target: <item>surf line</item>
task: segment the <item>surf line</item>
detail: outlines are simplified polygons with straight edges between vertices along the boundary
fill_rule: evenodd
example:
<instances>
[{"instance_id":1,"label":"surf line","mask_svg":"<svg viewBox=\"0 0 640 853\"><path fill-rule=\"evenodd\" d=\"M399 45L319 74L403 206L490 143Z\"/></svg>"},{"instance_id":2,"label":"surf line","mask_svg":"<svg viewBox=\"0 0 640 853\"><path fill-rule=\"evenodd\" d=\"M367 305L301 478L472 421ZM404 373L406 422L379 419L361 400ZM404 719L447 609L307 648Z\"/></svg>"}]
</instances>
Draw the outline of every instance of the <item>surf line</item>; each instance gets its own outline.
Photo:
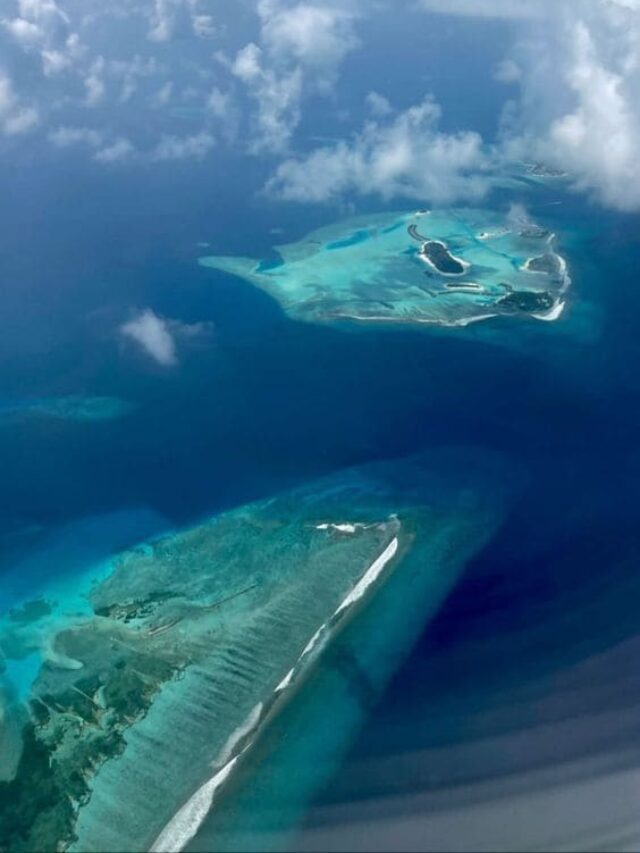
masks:
<instances>
[{"instance_id":1,"label":"surf line","mask_svg":"<svg viewBox=\"0 0 640 853\"><path fill-rule=\"evenodd\" d=\"M328 621L323 623L308 642L294 666L280 682L267 702L256 704L245 721L232 733L213 765L222 765L211 779L204 783L178 811L159 834L150 849L150 853L180 853L194 837L211 810L218 792L230 775L241 757L248 751L255 741L265 720L275 703L308 666L313 652L319 648L321 642L331 636L331 631L343 619L346 612L358 601L364 597L367 591L378 579L387 565L397 554L399 547L398 537L396 535L361 577L340 604Z\"/></svg>"}]
</instances>

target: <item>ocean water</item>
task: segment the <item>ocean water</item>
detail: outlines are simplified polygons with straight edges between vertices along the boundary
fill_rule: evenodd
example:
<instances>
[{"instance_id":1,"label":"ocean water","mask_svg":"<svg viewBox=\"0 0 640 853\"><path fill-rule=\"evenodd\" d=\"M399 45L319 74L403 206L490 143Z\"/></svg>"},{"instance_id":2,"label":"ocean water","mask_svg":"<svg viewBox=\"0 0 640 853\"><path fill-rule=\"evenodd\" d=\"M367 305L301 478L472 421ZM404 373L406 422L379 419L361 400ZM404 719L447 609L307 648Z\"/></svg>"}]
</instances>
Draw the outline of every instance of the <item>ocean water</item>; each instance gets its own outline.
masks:
<instances>
[{"instance_id":1,"label":"ocean water","mask_svg":"<svg viewBox=\"0 0 640 853\"><path fill-rule=\"evenodd\" d=\"M498 454L478 453L469 448L440 449L434 457L429 454L422 474L411 457L393 462L398 484L421 483L418 493L441 509L440 520L422 538L419 531L403 564L370 594L354 617L327 642L313 670L264 733L245 765L237 768L231 783L221 794L215 807L185 848L192 851L218 849L239 851L288 849L293 840L293 831L320 785L331 777L349 744L378 699L391 674L406 655L427 620L436 611L472 553L476 553L504 520L511 501L521 490L523 472Z\"/></svg>"},{"instance_id":2,"label":"ocean water","mask_svg":"<svg viewBox=\"0 0 640 853\"><path fill-rule=\"evenodd\" d=\"M537 373L503 399L486 399L493 413L506 403L510 410L500 430L481 432L474 412L468 422L479 442L497 444L522 461L532 476L524 493L491 545L467 567L466 573L392 682L361 732L345 762L319 796L292 848L306 850L388 850L401 838L404 849L599 849L632 849L637 840L638 690L637 650L639 587L636 568L640 554L637 519L640 457L635 440L640 418L638 347L636 218L602 217L600 228L572 259L574 314L566 321L583 330L572 340L561 335L536 355L555 364L555 374ZM566 226L576 234L579 218L574 211Z\"/></svg>"},{"instance_id":3,"label":"ocean water","mask_svg":"<svg viewBox=\"0 0 640 853\"><path fill-rule=\"evenodd\" d=\"M474 557L430 627L423 629L436 606L419 608L388 662L371 641L377 619L402 612L391 587L369 619L358 620L266 736L249 774L239 777L228 805L192 841L195 850L223 838L220 848L243 849L237 821L253 811L252 840L266 849L284 842L310 799L316 800L293 848L386 845L420 793L426 825L415 829L418 841L429 831L438 842L451 838L459 811L512 795L516 777L520 794L573 780L596 782L629 769L635 759L633 705L640 687L620 644L633 649L638 630L637 533L640 407L637 218L604 214L559 189L544 189L529 202L533 215L561 235L573 282L564 316L554 324L507 317L466 329L432 330L328 327L290 321L269 297L238 279L198 267L199 242L208 242L215 252L268 258L272 245L294 241L338 217L338 211L297 211L238 199L261 175L231 172L215 201L182 186L179 170L153 190L140 178L145 194L88 174L82 192L69 188L63 215L55 217L59 199L44 184L37 258L18 212L7 239L7 287L0 299L8 330L0 345L0 398L12 402L74 397L109 398L130 403L117 418L4 417L0 419L0 572L3 609L47 593L59 577L73 578L132 544L346 468L456 445L508 460L519 490L490 539ZM207 342L179 345L180 369L167 371L154 366L117 335L117 328L135 308L146 307L184 322L211 322ZM366 703L353 702L341 667L364 646L372 655L361 662ZM21 669L6 672L16 694L23 695L33 675L33 658L25 657ZM344 715L339 744L325 732L332 694ZM304 782L294 803L284 782L292 766ZM362 829L374 813L389 819L375 836ZM497 827L497 812L486 807L483 826ZM495 207L507 209L507 192L494 197ZM572 731L557 753L558 732ZM539 831L532 805L528 830ZM570 724L587 707L587 723ZM443 823L443 798L453 817ZM578 773L577 761L594 759Z\"/></svg>"},{"instance_id":4,"label":"ocean water","mask_svg":"<svg viewBox=\"0 0 640 853\"><path fill-rule=\"evenodd\" d=\"M485 849L508 848L514 842L572 846L589 836L615 846L633 835L636 817L633 805L638 679L633 663L638 603L636 516L639 454L632 443L640 414L638 380L632 364L637 357L637 320L634 314L635 225L626 217L603 216L566 198L546 221L565 232L574 283L567 315L556 325L515 321L511 327L488 323L453 339L448 333L350 333L361 346L371 337L384 342L388 370L405 345L417 360L393 376L415 402L392 421L403 446L441 446L447 437L473 439L474 447L501 451L527 471L527 483L492 542L474 560L381 698L371 684L372 671L385 685L384 666L368 670L369 701L366 712L345 703L345 741L335 746L332 659L329 655L315 681L293 702L261 746L248 777L238 779L233 801L212 814L188 849L281 849L288 841L294 849L393 849L399 836L413 849L464 849L486 838ZM317 799L298 836L289 836L305 802L315 794ZM595 803L591 820L575 819L575 808L585 798ZM379 612L394 608L379 592ZM504 820L504 808L516 809L513 823ZM357 643L357 624L344 644ZM326 787L318 793L314 785L324 777ZM345 759L350 734L357 739Z\"/></svg>"}]
</instances>

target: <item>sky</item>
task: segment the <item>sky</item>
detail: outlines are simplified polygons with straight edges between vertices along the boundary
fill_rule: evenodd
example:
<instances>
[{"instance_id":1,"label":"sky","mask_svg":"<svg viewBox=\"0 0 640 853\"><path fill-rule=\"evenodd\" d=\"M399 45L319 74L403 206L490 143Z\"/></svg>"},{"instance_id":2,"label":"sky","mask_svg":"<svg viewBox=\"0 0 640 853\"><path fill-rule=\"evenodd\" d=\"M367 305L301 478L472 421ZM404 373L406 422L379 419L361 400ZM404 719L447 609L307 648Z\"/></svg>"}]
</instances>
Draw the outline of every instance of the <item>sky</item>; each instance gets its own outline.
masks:
<instances>
[{"instance_id":1,"label":"sky","mask_svg":"<svg viewBox=\"0 0 640 853\"><path fill-rule=\"evenodd\" d=\"M497 166L514 159L544 162L568 172L576 188L604 205L626 211L640 208L640 172L635 159L640 143L640 0L236 0L2 0L0 7L0 152L5 163L27 149L35 156L84 158L104 170L168 168L180 161L209 162L213 174L229 149L268 165L264 194L294 203L326 203L353 196L422 199L433 204L482 198ZM477 125L471 103L466 124L463 108L438 100L433 75L452 73L428 36L455 18L459 27L501 26L498 44L492 46L482 70L487 87L499 91L495 133ZM425 36L425 51L407 52L402 36L390 37L382 68L377 50L370 88L361 91L362 69L374 63L373 43L401 18ZM413 77L406 87L385 84L402 67ZM354 104L354 79L361 100ZM310 133L310 115L315 117L314 133Z\"/></svg>"}]
</instances>

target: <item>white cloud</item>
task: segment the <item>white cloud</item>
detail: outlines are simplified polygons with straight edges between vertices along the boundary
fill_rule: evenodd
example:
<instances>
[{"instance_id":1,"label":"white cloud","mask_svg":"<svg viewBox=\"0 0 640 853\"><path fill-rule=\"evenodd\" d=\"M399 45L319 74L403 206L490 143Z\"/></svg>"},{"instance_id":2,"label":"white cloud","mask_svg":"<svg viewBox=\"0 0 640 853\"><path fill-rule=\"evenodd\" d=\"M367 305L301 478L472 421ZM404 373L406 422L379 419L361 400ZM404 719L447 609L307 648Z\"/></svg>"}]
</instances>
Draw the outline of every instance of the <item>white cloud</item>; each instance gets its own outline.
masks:
<instances>
[{"instance_id":1,"label":"white cloud","mask_svg":"<svg viewBox=\"0 0 640 853\"><path fill-rule=\"evenodd\" d=\"M158 90L154 96L154 103L159 106L165 106L171 99L173 92L174 85L172 81L168 81Z\"/></svg>"},{"instance_id":2,"label":"white cloud","mask_svg":"<svg viewBox=\"0 0 640 853\"><path fill-rule=\"evenodd\" d=\"M298 66L287 72L276 72L263 63L263 50L254 43L249 43L237 55L232 66L232 72L245 84L250 95L257 103L256 127L253 140L250 147L256 152L264 150L279 151L285 149L300 118L300 102L302 91L302 70Z\"/></svg>"},{"instance_id":3,"label":"white cloud","mask_svg":"<svg viewBox=\"0 0 640 853\"><path fill-rule=\"evenodd\" d=\"M514 50L521 70L522 101L516 124L511 127L508 142L533 157L544 160L568 172L577 187L594 195L605 204L627 210L640 209L640 170L637 163L640 139L640 7L635 0L575 0L571 4L564 0L549 9L545 24L526 29Z\"/></svg>"},{"instance_id":4,"label":"white cloud","mask_svg":"<svg viewBox=\"0 0 640 853\"><path fill-rule=\"evenodd\" d=\"M577 186L608 204L627 209L640 208L640 172L636 160L640 145L640 0L407 0L400 5L391 0L246 0L246 24L255 28L247 44L232 42L239 30L226 26L239 4L187 0L0 0L0 134L6 138L42 127L42 138L59 147L81 145L87 155L105 163L117 160L171 162L185 157L204 158L213 145L213 134L222 141L245 139L252 153L277 153L286 159L270 186L290 195L305 184L304 167L315 168L310 194L323 198L338 195L351 185L356 192L421 192L430 182L434 196L440 195L436 174L416 176L404 166L403 151L409 150L427 162L447 162L454 188L464 184L475 195L482 183L482 169L463 165L481 160L479 139L473 134L446 136L423 118L415 141L399 142L409 112L397 116L388 100L375 91L365 99L370 121L352 140L318 149L308 157L292 155L306 100L332 94L340 84L340 73L346 58L359 49L362 32L356 31L361 19L379 9L402 5L408 15L421 7L427 12L508 20L504 61L486 73L511 86L504 94L512 100L503 123L503 155L546 161L569 172ZM419 64L419 59L403 55L402 44L394 40L388 61ZM337 97L330 105L334 119L347 104ZM210 60L220 55L229 36L224 68ZM76 136L65 143L63 131L75 128ZM207 39L216 38L216 55ZM77 130L89 124L81 139Z\"/></svg>"},{"instance_id":5,"label":"white cloud","mask_svg":"<svg viewBox=\"0 0 640 853\"><path fill-rule=\"evenodd\" d=\"M239 107L232 95L229 91L223 92L219 87L214 86L207 98L206 103L206 107L211 116L219 122L219 129L221 134L228 143L234 142L237 138L241 115Z\"/></svg>"},{"instance_id":6,"label":"white cloud","mask_svg":"<svg viewBox=\"0 0 640 853\"><path fill-rule=\"evenodd\" d=\"M48 139L55 147L64 149L76 146L85 146L94 151L92 156L95 161L105 164L113 163L129 159L137 154L136 149L129 139L121 137L109 141L105 138L105 134L91 128L79 126L60 126L48 133Z\"/></svg>"},{"instance_id":7,"label":"white cloud","mask_svg":"<svg viewBox=\"0 0 640 853\"><path fill-rule=\"evenodd\" d=\"M105 61L99 72L112 79L120 89L118 99L119 103L126 103L136 94L142 80L154 78L160 71L159 63L152 57L144 58L137 53L131 59L125 60L120 59Z\"/></svg>"},{"instance_id":8,"label":"white cloud","mask_svg":"<svg viewBox=\"0 0 640 853\"><path fill-rule=\"evenodd\" d=\"M67 15L60 8L54 0L18 0L16 17L2 19L2 24L17 42L28 48L38 43L49 44L59 38L67 36L69 20Z\"/></svg>"},{"instance_id":9,"label":"white cloud","mask_svg":"<svg viewBox=\"0 0 640 853\"><path fill-rule=\"evenodd\" d=\"M425 10L452 14L509 19L513 21L513 43L506 46L507 55L494 74L499 81L521 84L520 101L511 102L505 114L504 152L525 158L543 160L566 171L579 189L589 192L605 204L627 210L640 209L640 172L637 154L640 146L640 0L466 0L420 0Z\"/></svg>"},{"instance_id":10,"label":"white cloud","mask_svg":"<svg viewBox=\"0 0 640 853\"><path fill-rule=\"evenodd\" d=\"M428 97L420 104L409 109L387 122L369 122L353 140L319 148L303 158L292 158L281 164L267 186L269 192L286 200L321 202L332 200L348 193L375 194L387 199L402 197L441 203L457 198L479 197L487 190L487 183L482 173L489 164L479 134L468 132L449 135L439 132L440 107Z\"/></svg>"},{"instance_id":11,"label":"white cloud","mask_svg":"<svg viewBox=\"0 0 640 853\"><path fill-rule=\"evenodd\" d=\"M517 19L518 20L535 18L544 15L548 0L420 0L420 4L425 10L444 14L494 18ZM555 0L555 2L563 2L563 0Z\"/></svg>"},{"instance_id":12,"label":"white cloud","mask_svg":"<svg viewBox=\"0 0 640 853\"><path fill-rule=\"evenodd\" d=\"M43 48L41 52L43 71L46 77L54 76L69 69L85 55L86 51L85 47L81 42L77 33L71 33L58 48Z\"/></svg>"},{"instance_id":13,"label":"white cloud","mask_svg":"<svg viewBox=\"0 0 640 853\"><path fill-rule=\"evenodd\" d=\"M119 162L128 159L135 154L135 148L131 141L125 138L118 138L117 140L99 149L94 155L94 159L99 162L105 164Z\"/></svg>"},{"instance_id":14,"label":"white cloud","mask_svg":"<svg viewBox=\"0 0 640 853\"><path fill-rule=\"evenodd\" d=\"M213 136L205 131L194 135L181 137L168 135L163 137L150 154L151 159L157 161L164 161L192 159L201 160L206 156L215 144L215 140Z\"/></svg>"},{"instance_id":15,"label":"white cloud","mask_svg":"<svg viewBox=\"0 0 640 853\"><path fill-rule=\"evenodd\" d=\"M11 78L0 69L0 132L10 136L21 134L30 130L38 124L39 116L37 109L29 105L25 105L15 93Z\"/></svg>"},{"instance_id":16,"label":"white cloud","mask_svg":"<svg viewBox=\"0 0 640 853\"><path fill-rule=\"evenodd\" d=\"M564 79L576 98L575 106L551 124L547 143L554 157L573 171L579 183L585 187L594 186L608 202L616 202L622 207L633 207L640 203L640 170L638 166L638 152L640 148L640 79L636 73L626 76L619 67L599 55L598 47L591 32L584 23L580 22L575 26L571 47L572 63ZM631 87L629 77L635 78Z\"/></svg>"},{"instance_id":17,"label":"white cloud","mask_svg":"<svg viewBox=\"0 0 640 853\"><path fill-rule=\"evenodd\" d=\"M48 138L56 147L65 148L80 144L85 144L91 147L96 147L100 145L102 141L102 135L95 130L85 127L60 126L49 133Z\"/></svg>"},{"instance_id":18,"label":"white cloud","mask_svg":"<svg viewBox=\"0 0 640 853\"><path fill-rule=\"evenodd\" d=\"M323 74L333 76L339 64L347 54L359 45L352 28L353 14L341 8L304 2L291 7L276 0L262 0L257 5L263 21L262 37L267 50L279 60L292 58L302 65L317 69Z\"/></svg>"},{"instance_id":19,"label":"white cloud","mask_svg":"<svg viewBox=\"0 0 640 853\"><path fill-rule=\"evenodd\" d=\"M371 91L366 98L366 104L371 114L376 118L381 118L389 115L394 111L388 99L377 92Z\"/></svg>"},{"instance_id":20,"label":"white cloud","mask_svg":"<svg viewBox=\"0 0 640 853\"><path fill-rule=\"evenodd\" d=\"M519 202L515 202L510 204L507 214L506 221L510 228L516 229L520 229L524 226L533 224L530 216L525 205Z\"/></svg>"},{"instance_id":21,"label":"white cloud","mask_svg":"<svg viewBox=\"0 0 640 853\"><path fill-rule=\"evenodd\" d=\"M16 43L27 53L39 53L45 76L51 76L69 68L84 51L77 34L71 31L71 24L68 14L53 0L17 0L17 16L12 18L0 18L0 22Z\"/></svg>"},{"instance_id":22,"label":"white cloud","mask_svg":"<svg viewBox=\"0 0 640 853\"><path fill-rule=\"evenodd\" d=\"M147 308L136 313L134 317L120 326L119 333L139 346L144 353L162 367L174 367L179 363L178 348L192 348L208 344L213 330L212 324L205 322L189 324L174 319L164 318L155 313L152 309Z\"/></svg>"},{"instance_id":23,"label":"white cloud","mask_svg":"<svg viewBox=\"0 0 640 853\"><path fill-rule=\"evenodd\" d=\"M11 69L11 81L3 72L0 135L16 135L39 125L44 128L41 138L61 147L55 128L89 125L101 136L101 143L84 141L88 154L103 163L126 155L121 138L127 136L135 150L126 153L130 159L142 160L158 145L158 157L164 157L163 137L195 137L184 156L199 156L208 141L197 132L206 133L216 116L206 102L217 80L211 61L211 49L204 41L218 33L207 0L58 0L0 0L0 55L3 69ZM188 91L190 111L178 109L177 102ZM194 127L193 118L199 108L202 117L201 128ZM169 41L179 37L187 48L178 50ZM90 122L79 116L88 106L93 111ZM166 158L182 155L172 146ZM159 42L147 38L150 31ZM158 109L171 103L174 109Z\"/></svg>"},{"instance_id":24,"label":"white cloud","mask_svg":"<svg viewBox=\"0 0 640 853\"><path fill-rule=\"evenodd\" d=\"M155 0L154 9L149 36L151 40L160 42L169 40L173 35L178 16L183 7L182 0Z\"/></svg>"},{"instance_id":25,"label":"white cloud","mask_svg":"<svg viewBox=\"0 0 640 853\"><path fill-rule=\"evenodd\" d=\"M518 64L512 59L506 58L498 64L494 71L494 79L502 83L508 84L517 82L522 79L522 70Z\"/></svg>"},{"instance_id":26,"label":"white cloud","mask_svg":"<svg viewBox=\"0 0 640 853\"><path fill-rule=\"evenodd\" d=\"M15 40L24 45L30 45L35 44L43 39L43 32L40 27L34 23L21 18L16 18L3 21L3 25Z\"/></svg>"},{"instance_id":27,"label":"white cloud","mask_svg":"<svg viewBox=\"0 0 640 853\"><path fill-rule=\"evenodd\" d=\"M18 135L29 131L35 127L39 121L39 115L36 109L32 107L19 107L6 117L4 124L4 130L7 135Z\"/></svg>"},{"instance_id":28,"label":"white cloud","mask_svg":"<svg viewBox=\"0 0 640 853\"><path fill-rule=\"evenodd\" d=\"M34 20L40 23L55 21L68 23L69 19L67 14L60 8L54 0L18 0L18 6L20 15L25 18Z\"/></svg>"},{"instance_id":29,"label":"white cloud","mask_svg":"<svg viewBox=\"0 0 640 853\"><path fill-rule=\"evenodd\" d=\"M231 98L229 93L223 93L218 87L214 87L210 93L207 102L207 107L215 117L220 118L225 118L229 113L231 105Z\"/></svg>"},{"instance_id":30,"label":"white cloud","mask_svg":"<svg viewBox=\"0 0 640 853\"><path fill-rule=\"evenodd\" d=\"M164 367L177 366L178 360L176 344L170 328L170 321L158 316L150 309L145 309L133 319L123 324L120 328L120 333L125 337L133 341L152 359L158 364Z\"/></svg>"},{"instance_id":31,"label":"white cloud","mask_svg":"<svg viewBox=\"0 0 640 853\"><path fill-rule=\"evenodd\" d=\"M261 64L262 50L254 43L249 43L242 49L238 53L232 65L232 70L235 75L245 83L250 84L254 82L264 74Z\"/></svg>"},{"instance_id":32,"label":"white cloud","mask_svg":"<svg viewBox=\"0 0 640 853\"><path fill-rule=\"evenodd\" d=\"M93 149L93 159L99 163L108 164L130 160L159 162L192 159L203 159L215 144L214 137L205 132L183 137L164 135L154 147L145 151L139 151L130 139L125 137L109 138L109 135L88 127L68 126L59 126L48 134L49 141L58 148L67 148L79 145L83 145Z\"/></svg>"},{"instance_id":33,"label":"white cloud","mask_svg":"<svg viewBox=\"0 0 640 853\"><path fill-rule=\"evenodd\" d=\"M256 152L267 150L280 152L286 149L301 117L301 103L306 93L329 94L335 85L340 66L346 55L359 45L353 31L354 13L347 10L346 4L336 5L309 2L291 3L284 0L258 0L257 9L262 23L259 44L251 42L239 51L230 65L233 74L245 84L247 93L257 106L253 138L250 148Z\"/></svg>"},{"instance_id":34,"label":"white cloud","mask_svg":"<svg viewBox=\"0 0 640 853\"><path fill-rule=\"evenodd\" d=\"M213 17L208 14L202 14L194 13L192 17L192 27L195 35L201 38L211 38L216 35L217 29Z\"/></svg>"},{"instance_id":35,"label":"white cloud","mask_svg":"<svg viewBox=\"0 0 640 853\"><path fill-rule=\"evenodd\" d=\"M71 58L62 52L57 50L45 50L42 51L42 57L43 69L45 76L53 76L60 73L68 68L71 64Z\"/></svg>"},{"instance_id":36,"label":"white cloud","mask_svg":"<svg viewBox=\"0 0 640 853\"><path fill-rule=\"evenodd\" d=\"M93 113L90 123L105 142L88 146L101 161L125 149L113 147L121 135L130 138L138 160L147 157L168 161L185 157L202 157L212 145L213 133L228 143L238 139L240 126L246 116L247 146L252 152L286 152L301 118L302 103L306 96L330 93L343 58L358 45L353 28L357 17L351 7L357 0L253 0L247 5L254 11L255 41L233 49L220 68L210 62L214 53L205 41L228 36L233 4L216 6L215 18L210 0L32 0L0 0L0 54L14 73L11 116L4 110L0 130L5 134L26 130L39 122L46 127L44 137L56 142L55 127L84 125L78 111L90 107ZM193 129L195 110L201 110L202 127ZM180 51L171 43L180 39ZM143 115L152 111L148 124Z\"/></svg>"},{"instance_id":37,"label":"white cloud","mask_svg":"<svg viewBox=\"0 0 640 853\"><path fill-rule=\"evenodd\" d=\"M201 12L199 0L153 0L153 8L148 36L150 40L158 42L165 42L170 40L179 33L188 31L201 38L211 38L216 31L212 15Z\"/></svg>"},{"instance_id":38,"label":"white cloud","mask_svg":"<svg viewBox=\"0 0 640 853\"><path fill-rule=\"evenodd\" d=\"M95 106L103 99L106 89L102 76L105 65L104 57L100 56L93 62L89 72L85 78L84 83L86 94L86 104L89 106Z\"/></svg>"}]
</instances>

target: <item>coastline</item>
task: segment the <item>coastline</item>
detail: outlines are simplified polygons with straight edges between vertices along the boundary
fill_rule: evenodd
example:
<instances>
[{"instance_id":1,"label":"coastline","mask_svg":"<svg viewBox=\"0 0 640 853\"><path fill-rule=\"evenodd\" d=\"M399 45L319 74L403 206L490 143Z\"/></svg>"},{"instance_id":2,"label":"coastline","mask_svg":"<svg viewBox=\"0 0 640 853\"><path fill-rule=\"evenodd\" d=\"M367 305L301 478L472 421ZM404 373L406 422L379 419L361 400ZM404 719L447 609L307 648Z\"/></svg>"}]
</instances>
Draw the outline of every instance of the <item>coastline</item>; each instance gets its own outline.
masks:
<instances>
[{"instance_id":1,"label":"coastline","mask_svg":"<svg viewBox=\"0 0 640 853\"><path fill-rule=\"evenodd\" d=\"M537 320L547 307L541 303L535 314L535 299L522 297L522 308L513 300L514 312L499 304L505 288L514 293L534 290L525 279L537 275L536 286L546 280L550 298L555 300L569 287L565 260L553 250L554 232L530 223L529 228L544 233L545 239L517 232L505 226L503 216L490 209L431 210L429 214L393 213L353 217L313 231L295 243L274 247L282 261L276 268L262 269L261 262L251 258L220 256L200 257L200 265L238 276L269 294L292 319L319 324L346 321L361 323L458 328L492 317L530 316ZM541 250L544 245L549 255L548 269L529 269L534 258L525 258L535 247ZM419 221L428 221L428 237L420 232ZM460 247L458 257L447 249L450 242ZM431 258L425 248L430 245L435 249Z\"/></svg>"},{"instance_id":2,"label":"coastline","mask_svg":"<svg viewBox=\"0 0 640 853\"><path fill-rule=\"evenodd\" d=\"M436 239L431 239L423 242L423 246L419 254L420 259L440 275L447 277L457 278L465 275L472 265L472 264L457 256L452 254L444 241ZM446 272L440 269L429 257L426 253L425 247L429 243L434 243L440 245L445 252L450 256L451 260L459 264L463 268L461 272Z\"/></svg>"},{"instance_id":3,"label":"coastline","mask_svg":"<svg viewBox=\"0 0 640 853\"><path fill-rule=\"evenodd\" d=\"M306 675L312 666L313 659L306 661L316 648L321 637L325 643L330 641L346 622L348 614L378 580L389 563L396 557L400 546L397 534L356 583L354 587L345 597L328 621L320 626L303 650L297 662L277 686L269 700L256 706L245 723L238 730L239 736L231 748L231 757L225 750L214 764L222 764L211 779L203 784L169 821L150 848L150 853L180 853L193 838L210 812L217 793L231 775L235 766L253 745L274 714L278 712L282 694L294 687L297 679ZM232 748L247 738L247 742L234 752Z\"/></svg>"},{"instance_id":4,"label":"coastline","mask_svg":"<svg viewBox=\"0 0 640 853\"><path fill-rule=\"evenodd\" d=\"M545 322L551 322L560 318L563 313L566 306L566 301L560 300L547 312L543 313L536 313L531 315L536 319Z\"/></svg>"}]
</instances>

